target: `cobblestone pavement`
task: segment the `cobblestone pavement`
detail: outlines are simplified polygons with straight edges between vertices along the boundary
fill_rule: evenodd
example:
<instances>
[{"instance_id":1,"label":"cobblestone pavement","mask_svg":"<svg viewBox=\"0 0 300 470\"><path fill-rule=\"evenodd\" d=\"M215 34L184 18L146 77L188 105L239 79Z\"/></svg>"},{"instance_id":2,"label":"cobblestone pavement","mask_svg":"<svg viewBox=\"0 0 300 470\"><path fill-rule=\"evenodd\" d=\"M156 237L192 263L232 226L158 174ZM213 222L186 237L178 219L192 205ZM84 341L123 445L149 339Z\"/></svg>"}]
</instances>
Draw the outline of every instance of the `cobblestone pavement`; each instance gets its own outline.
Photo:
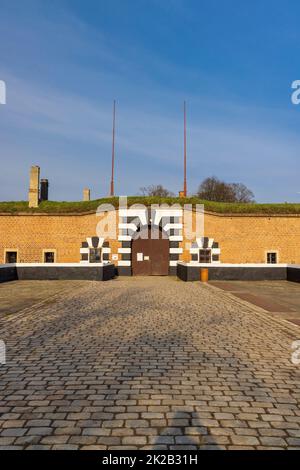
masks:
<instances>
[{"instance_id":1,"label":"cobblestone pavement","mask_svg":"<svg viewBox=\"0 0 300 470\"><path fill-rule=\"evenodd\" d=\"M28 310L0 319L0 338L7 342L7 364L0 366L0 448L53 449L241 449L300 448L300 367L291 363L291 342L300 338L300 328L282 320L270 317L260 309L251 306L212 286L178 281L173 278L122 278L106 282L87 282L78 284L76 291L65 292L56 297L56 302L37 305Z\"/></svg>"},{"instance_id":2,"label":"cobblestone pavement","mask_svg":"<svg viewBox=\"0 0 300 470\"><path fill-rule=\"evenodd\" d=\"M24 280L20 281L15 281L4 283L0 283L0 317L12 314L24 309L25 308L29 308L33 305L47 300L48 304L54 300L56 295L66 290L75 289L80 285L81 281L73 281L65 280L59 281L55 280L51 281L31 281Z\"/></svg>"}]
</instances>

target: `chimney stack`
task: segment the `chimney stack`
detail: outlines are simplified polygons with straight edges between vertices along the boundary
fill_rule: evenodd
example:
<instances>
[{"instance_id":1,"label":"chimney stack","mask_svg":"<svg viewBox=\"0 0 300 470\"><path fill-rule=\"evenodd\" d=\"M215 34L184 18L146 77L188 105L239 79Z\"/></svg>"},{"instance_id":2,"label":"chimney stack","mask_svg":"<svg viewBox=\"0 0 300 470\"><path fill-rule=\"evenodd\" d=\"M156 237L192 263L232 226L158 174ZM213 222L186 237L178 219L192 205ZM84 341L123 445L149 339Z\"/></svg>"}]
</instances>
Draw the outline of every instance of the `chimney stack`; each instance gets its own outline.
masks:
<instances>
[{"instance_id":1,"label":"chimney stack","mask_svg":"<svg viewBox=\"0 0 300 470\"><path fill-rule=\"evenodd\" d=\"M40 201L48 201L48 192L49 184L48 179L41 179L40 186Z\"/></svg>"},{"instance_id":2,"label":"chimney stack","mask_svg":"<svg viewBox=\"0 0 300 470\"><path fill-rule=\"evenodd\" d=\"M84 188L83 193L83 201L90 201L90 189L86 188Z\"/></svg>"},{"instance_id":3,"label":"chimney stack","mask_svg":"<svg viewBox=\"0 0 300 470\"><path fill-rule=\"evenodd\" d=\"M40 167L38 166L31 166L30 173L30 184L28 196L29 206L30 208L38 207L39 203L39 191L40 171Z\"/></svg>"}]
</instances>

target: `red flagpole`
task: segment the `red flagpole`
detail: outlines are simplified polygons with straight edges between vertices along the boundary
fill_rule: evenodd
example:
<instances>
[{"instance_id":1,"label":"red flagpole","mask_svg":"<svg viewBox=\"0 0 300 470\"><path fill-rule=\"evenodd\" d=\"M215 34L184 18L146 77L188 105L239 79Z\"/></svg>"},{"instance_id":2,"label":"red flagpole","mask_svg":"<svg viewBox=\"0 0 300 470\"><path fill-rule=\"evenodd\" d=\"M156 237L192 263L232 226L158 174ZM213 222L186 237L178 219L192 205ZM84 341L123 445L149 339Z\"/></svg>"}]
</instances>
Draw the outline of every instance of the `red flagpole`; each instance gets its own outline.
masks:
<instances>
[{"instance_id":1,"label":"red flagpole","mask_svg":"<svg viewBox=\"0 0 300 470\"><path fill-rule=\"evenodd\" d=\"M114 171L115 153L115 101L114 99L113 106L113 126L112 145L112 159L111 176L110 195L110 196L114 196Z\"/></svg>"},{"instance_id":2,"label":"red flagpole","mask_svg":"<svg viewBox=\"0 0 300 470\"><path fill-rule=\"evenodd\" d=\"M184 100L184 190L183 188L184 197L188 196L187 195L187 180L186 169L187 157L186 132L186 103Z\"/></svg>"}]
</instances>

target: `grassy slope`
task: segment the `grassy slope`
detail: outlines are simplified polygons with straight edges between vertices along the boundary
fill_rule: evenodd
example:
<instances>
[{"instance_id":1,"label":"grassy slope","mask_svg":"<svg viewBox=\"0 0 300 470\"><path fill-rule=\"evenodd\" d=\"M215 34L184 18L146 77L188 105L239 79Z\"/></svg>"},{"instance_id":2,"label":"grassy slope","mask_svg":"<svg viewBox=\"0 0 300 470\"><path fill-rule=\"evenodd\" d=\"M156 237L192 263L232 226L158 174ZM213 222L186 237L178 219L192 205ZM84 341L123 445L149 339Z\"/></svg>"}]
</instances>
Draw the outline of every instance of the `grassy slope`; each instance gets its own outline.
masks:
<instances>
[{"instance_id":1,"label":"grassy slope","mask_svg":"<svg viewBox=\"0 0 300 470\"><path fill-rule=\"evenodd\" d=\"M192 197L184 199L178 198L165 198L153 197L133 196L128 198L128 206L137 203L146 205L157 204L195 204L204 204L205 210L218 213L234 213L257 214L300 214L300 204L283 203L273 204L256 204L224 203L205 201ZM119 199L116 197L114 198L106 198L85 202L81 201L75 202L62 202L48 201L42 202L38 208L34 209L29 209L27 201L9 202L0 202L0 213L14 213L18 212L35 213L78 213L91 211L95 211L100 204L111 204L117 208Z\"/></svg>"}]
</instances>

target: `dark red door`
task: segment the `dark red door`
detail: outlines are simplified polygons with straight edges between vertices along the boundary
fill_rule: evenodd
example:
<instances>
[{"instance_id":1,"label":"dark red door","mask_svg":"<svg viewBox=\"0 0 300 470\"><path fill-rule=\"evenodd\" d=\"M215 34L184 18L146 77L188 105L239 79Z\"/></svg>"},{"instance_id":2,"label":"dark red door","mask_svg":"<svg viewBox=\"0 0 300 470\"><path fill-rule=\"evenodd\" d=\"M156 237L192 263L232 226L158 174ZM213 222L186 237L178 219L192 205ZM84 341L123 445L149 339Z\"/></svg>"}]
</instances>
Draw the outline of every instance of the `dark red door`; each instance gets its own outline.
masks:
<instances>
[{"instance_id":1,"label":"dark red door","mask_svg":"<svg viewBox=\"0 0 300 470\"><path fill-rule=\"evenodd\" d=\"M151 265L150 260L151 250L151 246L150 244L151 240L147 240L138 238L132 242L132 275L151 275Z\"/></svg>"},{"instance_id":2,"label":"dark red door","mask_svg":"<svg viewBox=\"0 0 300 470\"><path fill-rule=\"evenodd\" d=\"M137 238L132 240L132 275L168 275L169 269L169 241L167 238L163 238L163 233L158 229L151 232L151 228L147 227L143 228L141 232L145 233L147 230L147 238Z\"/></svg>"},{"instance_id":3,"label":"dark red door","mask_svg":"<svg viewBox=\"0 0 300 470\"><path fill-rule=\"evenodd\" d=\"M169 239L151 239L151 275L168 275L169 271Z\"/></svg>"}]
</instances>

